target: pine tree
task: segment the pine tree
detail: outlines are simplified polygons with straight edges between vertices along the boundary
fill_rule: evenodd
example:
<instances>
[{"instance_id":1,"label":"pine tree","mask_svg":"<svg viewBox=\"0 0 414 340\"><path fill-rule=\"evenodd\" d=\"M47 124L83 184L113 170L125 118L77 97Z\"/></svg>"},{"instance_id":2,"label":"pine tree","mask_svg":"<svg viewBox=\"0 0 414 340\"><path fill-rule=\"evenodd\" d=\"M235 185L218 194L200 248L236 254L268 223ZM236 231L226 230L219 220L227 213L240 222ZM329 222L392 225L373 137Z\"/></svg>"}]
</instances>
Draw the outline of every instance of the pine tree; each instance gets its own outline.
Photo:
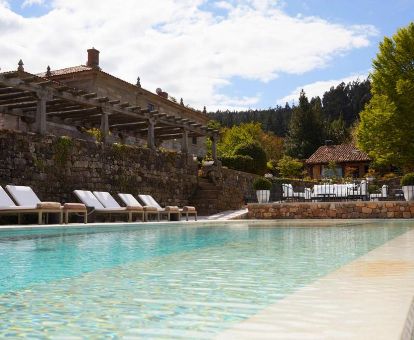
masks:
<instances>
[{"instance_id":1,"label":"pine tree","mask_svg":"<svg viewBox=\"0 0 414 340\"><path fill-rule=\"evenodd\" d=\"M306 159L323 143L324 137L324 130L322 120L321 101L319 97L313 98L310 103L303 90L302 89L299 99L299 105L294 108L287 136L285 142L286 153L291 156L301 159Z\"/></svg>"}]
</instances>

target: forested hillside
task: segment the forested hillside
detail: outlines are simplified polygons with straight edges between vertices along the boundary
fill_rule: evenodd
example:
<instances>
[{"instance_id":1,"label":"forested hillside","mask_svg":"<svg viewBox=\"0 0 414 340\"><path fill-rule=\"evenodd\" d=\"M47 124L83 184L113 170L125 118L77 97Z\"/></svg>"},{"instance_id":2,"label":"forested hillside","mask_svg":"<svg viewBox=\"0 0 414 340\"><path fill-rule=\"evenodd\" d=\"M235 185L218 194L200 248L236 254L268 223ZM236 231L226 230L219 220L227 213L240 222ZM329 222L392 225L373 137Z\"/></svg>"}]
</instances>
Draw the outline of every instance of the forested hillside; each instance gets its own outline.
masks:
<instances>
[{"instance_id":1,"label":"forested hillside","mask_svg":"<svg viewBox=\"0 0 414 340\"><path fill-rule=\"evenodd\" d=\"M321 101L320 113L321 125L327 125L339 119L343 120L346 128L349 128L355 121L359 119L359 114L371 97L369 80L355 81L347 84L342 83L335 87L324 93L322 99L312 98L310 102ZM235 111L218 111L214 113L208 113L211 118L218 121L222 126L229 127L243 123L254 122L260 122L264 131L271 132L278 136L285 137L288 133L291 118L296 106L291 107L288 103L284 107L278 106L272 108L261 110Z\"/></svg>"}]
</instances>

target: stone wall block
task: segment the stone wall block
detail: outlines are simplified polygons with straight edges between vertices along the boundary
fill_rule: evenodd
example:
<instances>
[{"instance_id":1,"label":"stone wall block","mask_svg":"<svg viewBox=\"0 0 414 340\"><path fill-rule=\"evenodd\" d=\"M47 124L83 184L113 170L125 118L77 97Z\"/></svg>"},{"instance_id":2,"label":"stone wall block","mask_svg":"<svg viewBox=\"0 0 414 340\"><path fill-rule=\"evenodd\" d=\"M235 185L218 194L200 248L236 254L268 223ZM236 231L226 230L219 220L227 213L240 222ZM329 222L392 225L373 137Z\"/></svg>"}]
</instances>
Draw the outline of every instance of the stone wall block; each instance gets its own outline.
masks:
<instances>
[{"instance_id":1,"label":"stone wall block","mask_svg":"<svg viewBox=\"0 0 414 340\"><path fill-rule=\"evenodd\" d=\"M346 202L324 203L312 203L292 202L288 203L254 204L248 204L248 218L259 218L264 216L268 219L286 218L290 219L305 218L341 218L345 219L350 218L356 219L361 218L414 218L414 202L388 202L380 201L378 202Z\"/></svg>"}]
</instances>

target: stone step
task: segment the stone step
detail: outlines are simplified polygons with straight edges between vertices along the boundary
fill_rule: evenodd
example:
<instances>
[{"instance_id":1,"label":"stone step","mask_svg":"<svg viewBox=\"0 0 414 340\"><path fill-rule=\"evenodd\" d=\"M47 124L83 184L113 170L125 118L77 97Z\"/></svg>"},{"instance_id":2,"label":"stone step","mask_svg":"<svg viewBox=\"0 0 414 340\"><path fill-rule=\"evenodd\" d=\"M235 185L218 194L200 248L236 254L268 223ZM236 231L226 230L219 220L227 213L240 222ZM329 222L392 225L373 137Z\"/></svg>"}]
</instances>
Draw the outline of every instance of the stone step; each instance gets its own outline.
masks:
<instances>
[{"instance_id":1,"label":"stone step","mask_svg":"<svg viewBox=\"0 0 414 340\"><path fill-rule=\"evenodd\" d=\"M196 207L199 214L206 215L216 213L219 211L217 207L218 205L218 199L202 199L198 200L191 200L191 205L195 206Z\"/></svg>"},{"instance_id":2,"label":"stone step","mask_svg":"<svg viewBox=\"0 0 414 340\"><path fill-rule=\"evenodd\" d=\"M211 183L208 179L199 177L198 180L198 187L194 195L190 200L190 204L196 206L199 215L210 215L218 213L220 211L219 206L220 203L219 198L222 192L222 187L218 186L213 183Z\"/></svg>"},{"instance_id":3,"label":"stone step","mask_svg":"<svg viewBox=\"0 0 414 340\"><path fill-rule=\"evenodd\" d=\"M215 185L215 184L208 182L206 183L198 183L198 190L207 189L216 189L221 190L221 188L220 187Z\"/></svg>"},{"instance_id":4,"label":"stone step","mask_svg":"<svg viewBox=\"0 0 414 340\"><path fill-rule=\"evenodd\" d=\"M192 199L195 200L202 200L208 198L219 198L221 191L215 190L203 190L201 191L197 191L195 195L194 195Z\"/></svg>"}]
</instances>

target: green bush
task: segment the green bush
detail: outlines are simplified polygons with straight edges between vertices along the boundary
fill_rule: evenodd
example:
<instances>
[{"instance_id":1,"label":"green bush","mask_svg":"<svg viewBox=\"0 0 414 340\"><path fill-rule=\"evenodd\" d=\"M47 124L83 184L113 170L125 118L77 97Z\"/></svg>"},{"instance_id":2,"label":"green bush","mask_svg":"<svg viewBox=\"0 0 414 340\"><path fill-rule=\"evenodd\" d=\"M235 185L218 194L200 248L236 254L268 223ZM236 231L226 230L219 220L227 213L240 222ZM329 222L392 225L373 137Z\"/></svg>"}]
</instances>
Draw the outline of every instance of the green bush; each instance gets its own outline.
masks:
<instances>
[{"instance_id":1,"label":"green bush","mask_svg":"<svg viewBox=\"0 0 414 340\"><path fill-rule=\"evenodd\" d=\"M242 144L237 146L234 151L234 155L248 156L252 158L254 161L253 173L262 174L266 173L267 167L267 157L265 152L263 148L259 144L255 143L249 143L247 144Z\"/></svg>"},{"instance_id":2,"label":"green bush","mask_svg":"<svg viewBox=\"0 0 414 340\"><path fill-rule=\"evenodd\" d=\"M401 186L410 186L414 185L414 173L408 173L404 175L401 180Z\"/></svg>"},{"instance_id":3,"label":"green bush","mask_svg":"<svg viewBox=\"0 0 414 340\"><path fill-rule=\"evenodd\" d=\"M255 164L255 163L252 157L248 156L236 155L237 156L232 156L222 157L221 159L222 165L227 167L231 169L237 170L245 172L250 172L250 173L254 172Z\"/></svg>"},{"instance_id":4,"label":"green bush","mask_svg":"<svg viewBox=\"0 0 414 340\"><path fill-rule=\"evenodd\" d=\"M303 163L300 161L289 156L284 156L279 160L277 164L277 168L281 177L299 177L302 173Z\"/></svg>"},{"instance_id":5,"label":"green bush","mask_svg":"<svg viewBox=\"0 0 414 340\"><path fill-rule=\"evenodd\" d=\"M253 185L254 190L270 190L272 184L270 181L263 177L259 177L254 180Z\"/></svg>"}]
</instances>

